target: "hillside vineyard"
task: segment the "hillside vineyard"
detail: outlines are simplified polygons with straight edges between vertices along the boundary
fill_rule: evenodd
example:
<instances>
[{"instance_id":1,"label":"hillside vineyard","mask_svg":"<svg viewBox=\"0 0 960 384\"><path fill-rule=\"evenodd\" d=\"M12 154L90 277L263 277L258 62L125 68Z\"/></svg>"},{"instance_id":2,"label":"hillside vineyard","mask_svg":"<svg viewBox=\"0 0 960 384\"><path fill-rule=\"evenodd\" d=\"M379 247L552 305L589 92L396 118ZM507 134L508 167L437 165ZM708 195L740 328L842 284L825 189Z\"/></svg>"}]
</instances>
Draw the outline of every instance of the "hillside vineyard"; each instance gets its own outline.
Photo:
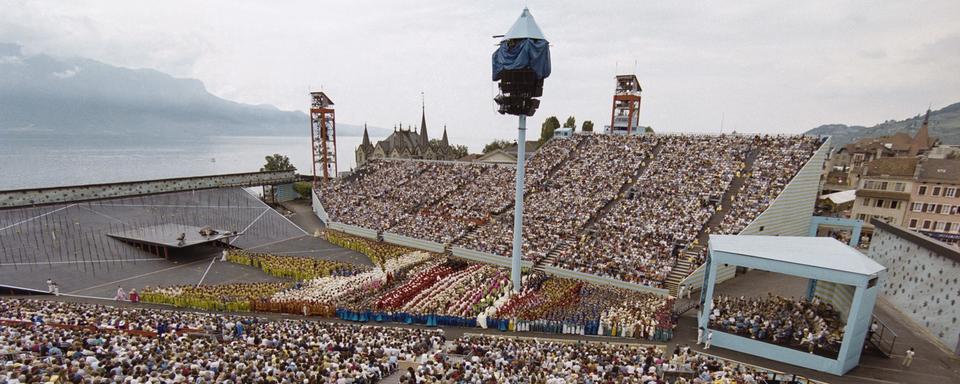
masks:
<instances>
[{"instance_id":1,"label":"hillside vineyard","mask_svg":"<svg viewBox=\"0 0 960 384\"><path fill-rule=\"evenodd\" d=\"M822 138L807 136L730 135L651 135L629 136L579 134L567 139L552 139L527 161L523 235L523 257L530 261L661 288L680 251L704 242L707 233L737 234L768 207L822 143ZM323 205L334 221L509 257L511 247L514 168L490 164L412 161L374 161L349 176L326 185L321 193Z\"/></svg>"}]
</instances>

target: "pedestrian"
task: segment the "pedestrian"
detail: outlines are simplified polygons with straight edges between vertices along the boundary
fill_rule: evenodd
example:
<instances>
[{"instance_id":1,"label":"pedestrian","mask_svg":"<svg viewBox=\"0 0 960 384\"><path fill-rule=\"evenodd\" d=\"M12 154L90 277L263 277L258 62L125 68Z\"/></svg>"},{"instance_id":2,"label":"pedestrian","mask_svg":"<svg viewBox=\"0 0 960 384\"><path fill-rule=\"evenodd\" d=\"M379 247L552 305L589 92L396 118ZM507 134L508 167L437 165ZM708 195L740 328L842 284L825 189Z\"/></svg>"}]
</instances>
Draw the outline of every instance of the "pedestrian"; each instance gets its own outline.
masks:
<instances>
[{"instance_id":1,"label":"pedestrian","mask_svg":"<svg viewBox=\"0 0 960 384\"><path fill-rule=\"evenodd\" d=\"M697 340L696 344L699 345L702 343L703 343L703 335L704 329L703 327L699 327L697 333Z\"/></svg>"},{"instance_id":2,"label":"pedestrian","mask_svg":"<svg viewBox=\"0 0 960 384\"><path fill-rule=\"evenodd\" d=\"M879 330L879 325L878 323L875 319L870 326L867 339L869 340L872 339L873 335Z\"/></svg>"},{"instance_id":3,"label":"pedestrian","mask_svg":"<svg viewBox=\"0 0 960 384\"><path fill-rule=\"evenodd\" d=\"M132 303L138 303L140 300L139 294L137 293L136 289L131 289L130 293L129 294L129 301Z\"/></svg>"},{"instance_id":4,"label":"pedestrian","mask_svg":"<svg viewBox=\"0 0 960 384\"><path fill-rule=\"evenodd\" d=\"M127 297L125 292L122 288L122 287L118 285L115 297L115 300L119 302L120 301L126 301Z\"/></svg>"},{"instance_id":5,"label":"pedestrian","mask_svg":"<svg viewBox=\"0 0 960 384\"><path fill-rule=\"evenodd\" d=\"M704 349L709 349L712 343L713 332L712 330L707 333Z\"/></svg>"},{"instance_id":6,"label":"pedestrian","mask_svg":"<svg viewBox=\"0 0 960 384\"><path fill-rule=\"evenodd\" d=\"M52 279L50 278L49 277L46 281L46 284L48 288L48 293L53 293L54 291L54 283Z\"/></svg>"},{"instance_id":7,"label":"pedestrian","mask_svg":"<svg viewBox=\"0 0 960 384\"><path fill-rule=\"evenodd\" d=\"M60 293L59 286L56 282L52 282L53 292L54 295L56 296L60 296Z\"/></svg>"},{"instance_id":8,"label":"pedestrian","mask_svg":"<svg viewBox=\"0 0 960 384\"><path fill-rule=\"evenodd\" d=\"M912 363L913 360L915 355L915 349L911 346L906 352L903 360L902 365L909 368Z\"/></svg>"},{"instance_id":9,"label":"pedestrian","mask_svg":"<svg viewBox=\"0 0 960 384\"><path fill-rule=\"evenodd\" d=\"M687 285L683 284L681 286L680 284L678 296L680 298L684 298L685 296L686 290L686 286Z\"/></svg>"},{"instance_id":10,"label":"pedestrian","mask_svg":"<svg viewBox=\"0 0 960 384\"><path fill-rule=\"evenodd\" d=\"M308 315L309 317L309 309L307 305L308 304L304 304L302 308L303 316L307 317Z\"/></svg>"}]
</instances>

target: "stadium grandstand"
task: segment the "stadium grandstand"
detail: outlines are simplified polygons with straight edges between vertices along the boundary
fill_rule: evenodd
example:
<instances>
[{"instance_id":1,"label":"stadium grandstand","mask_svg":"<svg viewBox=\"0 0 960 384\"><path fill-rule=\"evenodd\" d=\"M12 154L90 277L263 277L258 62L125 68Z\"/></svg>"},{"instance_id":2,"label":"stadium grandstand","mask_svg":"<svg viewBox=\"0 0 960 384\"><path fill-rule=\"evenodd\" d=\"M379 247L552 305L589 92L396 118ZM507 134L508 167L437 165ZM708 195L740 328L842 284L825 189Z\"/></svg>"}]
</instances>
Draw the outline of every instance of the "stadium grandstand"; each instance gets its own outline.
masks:
<instances>
[{"instance_id":1,"label":"stadium grandstand","mask_svg":"<svg viewBox=\"0 0 960 384\"><path fill-rule=\"evenodd\" d=\"M523 256L528 266L568 277L584 277L592 281L621 282L676 294L681 282L696 287L696 279L688 278L703 261L707 236L712 233L728 234L753 233L776 235L805 235L818 187L818 178L828 147L825 138L802 136L735 135L639 135L629 136L578 134L571 137L551 139L528 160L523 233ZM494 164L423 161L374 161L350 175L327 184L319 193L316 212L331 225L417 247L487 261L509 256L511 244L513 168Z\"/></svg>"}]
</instances>

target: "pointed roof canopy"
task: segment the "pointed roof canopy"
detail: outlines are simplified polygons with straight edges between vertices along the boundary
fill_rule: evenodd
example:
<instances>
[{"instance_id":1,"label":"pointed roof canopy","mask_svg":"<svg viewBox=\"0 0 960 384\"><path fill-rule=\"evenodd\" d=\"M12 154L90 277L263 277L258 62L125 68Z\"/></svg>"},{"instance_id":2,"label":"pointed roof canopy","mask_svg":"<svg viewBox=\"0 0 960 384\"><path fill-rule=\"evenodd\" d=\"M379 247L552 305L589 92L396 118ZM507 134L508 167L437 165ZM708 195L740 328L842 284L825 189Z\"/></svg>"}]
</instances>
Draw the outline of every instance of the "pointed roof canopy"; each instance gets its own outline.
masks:
<instances>
[{"instance_id":1,"label":"pointed roof canopy","mask_svg":"<svg viewBox=\"0 0 960 384\"><path fill-rule=\"evenodd\" d=\"M528 8L524 7L521 15L505 35L502 40L523 39L527 38L534 39L546 40L545 36L535 21Z\"/></svg>"}]
</instances>

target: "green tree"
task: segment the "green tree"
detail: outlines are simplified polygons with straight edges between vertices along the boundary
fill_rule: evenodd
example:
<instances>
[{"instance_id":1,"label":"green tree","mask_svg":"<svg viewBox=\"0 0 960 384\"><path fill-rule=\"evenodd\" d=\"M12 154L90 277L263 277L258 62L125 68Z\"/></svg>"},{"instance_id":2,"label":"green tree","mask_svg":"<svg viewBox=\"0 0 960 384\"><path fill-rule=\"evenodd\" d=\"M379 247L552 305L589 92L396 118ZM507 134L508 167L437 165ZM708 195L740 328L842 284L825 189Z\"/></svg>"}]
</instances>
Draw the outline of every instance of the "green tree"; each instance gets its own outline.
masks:
<instances>
[{"instance_id":1,"label":"green tree","mask_svg":"<svg viewBox=\"0 0 960 384\"><path fill-rule=\"evenodd\" d=\"M645 127L644 131L648 134L652 134L655 133L652 127L647 126L649 127Z\"/></svg>"},{"instance_id":2,"label":"green tree","mask_svg":"<svg viewBox=\"0 0 960 384\"><path fill-rule=\"evenodd\" d=\"M556 116L551 116L546 119L542 124L541 135L539 140L539 144L543 144L553 136L556 129L560 127L560 123Z\"/></svg>"},{"instance_id":3,"label":"green tree","mask_svg":"<svg viewBox=\"0 0 960 384\"><path fill-rule=\"evenodd\" d=\"M576 120L574 116L569 116L563 125L564 128L570 128L573 130L577 129L576 128Z\"/></svg>"},{"instance_id":4,"label":"green tree","mask_svg":"<svg viewBox=\"0 0 960 384\"><path fill-rule=\"evenodd\" d=\"M487 154L494 151L508 147L512 144L510 141L504 140L499 140L499 139L491 142L486 145L485 146L482 151L483 154Z\"/></svg>"},{"instance_id":5,"label":"green tree","mask_svg":"<svg viewBox=\"0 0 960 384\"><path fill-rule=\"evenodd\" d=\"M583 132L592 132L594 127L594 125L592 121L588 120L583 122L582 129Z\"/></svg>"},{"instance_id":6,"label":"green tree","mask_svg":"<svg viewBox=\"0 0 960 384\"><path fill-rule=\"evenodd\" d=\"M464 145L452 145L451 148L457 159L462 158L468 155L469 153L468 148Z\"/></svg>"},{"instance_id":7,"label":"green tree","mask_svg":"<svg viewBox=\"0 0 960 384\"><path fill-rule=\"evenodd\" d=\"M302 181L298 181L293 184L293 188L301 197L306 199L310 198L310 193L312 189L311 183Z\"/></svg>"},{"instance_id":8,"label":"green tree","mask_svg":"<svg viewBox=\"0 0 960 384\"><path fill-rule=\"evenodd\" d=\"M266 171L295 171L296 169L292 164L287 156L282 155L278 154L273 154L265 157L266 162L264 166L260 169L261 172Z\"/></svg>"}]
</instances>

